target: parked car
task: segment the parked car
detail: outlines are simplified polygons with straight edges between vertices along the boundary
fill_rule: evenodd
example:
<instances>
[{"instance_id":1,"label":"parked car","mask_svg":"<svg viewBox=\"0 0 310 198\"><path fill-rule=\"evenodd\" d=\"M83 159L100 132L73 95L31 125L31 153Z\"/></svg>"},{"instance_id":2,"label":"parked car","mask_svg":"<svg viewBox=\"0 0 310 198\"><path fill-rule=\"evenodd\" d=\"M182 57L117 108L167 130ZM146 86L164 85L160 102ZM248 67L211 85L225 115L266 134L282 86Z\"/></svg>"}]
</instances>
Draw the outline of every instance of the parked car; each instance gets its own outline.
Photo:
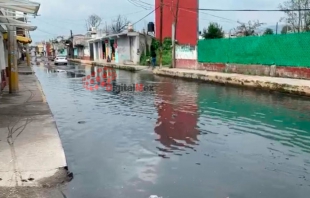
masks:
<instances>
[{"instance_id":1,"label":"parked car","mask_svg":"<svg viewBox=\"0 0 310 198\"><path fill-rule=\"evenodd\" d=\"M63 56L57 56L54 61L54 64L57 65L62 64L67 65L68 61L67 62L67 57Z\"/></svg>"}]
</instances>

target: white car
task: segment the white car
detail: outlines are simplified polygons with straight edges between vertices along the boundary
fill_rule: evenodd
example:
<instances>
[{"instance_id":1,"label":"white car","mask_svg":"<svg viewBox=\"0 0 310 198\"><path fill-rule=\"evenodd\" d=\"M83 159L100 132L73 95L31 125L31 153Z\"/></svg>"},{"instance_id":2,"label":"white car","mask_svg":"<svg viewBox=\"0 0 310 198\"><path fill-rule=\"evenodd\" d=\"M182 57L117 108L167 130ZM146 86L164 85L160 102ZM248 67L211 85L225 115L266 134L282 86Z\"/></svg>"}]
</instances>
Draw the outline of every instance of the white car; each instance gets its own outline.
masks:
<instances>
[{"instance_id":1,"label":"white car","mask_svg":"<svg viewBox=\"0 0 310 198\"><path fill-rule=\"evenodd\" d=\"M56 56L56 58L54 60L54 64L57 65L62 64L67 65L68 62L66 57L64 56Z\"/></svg>"}]
</instances>

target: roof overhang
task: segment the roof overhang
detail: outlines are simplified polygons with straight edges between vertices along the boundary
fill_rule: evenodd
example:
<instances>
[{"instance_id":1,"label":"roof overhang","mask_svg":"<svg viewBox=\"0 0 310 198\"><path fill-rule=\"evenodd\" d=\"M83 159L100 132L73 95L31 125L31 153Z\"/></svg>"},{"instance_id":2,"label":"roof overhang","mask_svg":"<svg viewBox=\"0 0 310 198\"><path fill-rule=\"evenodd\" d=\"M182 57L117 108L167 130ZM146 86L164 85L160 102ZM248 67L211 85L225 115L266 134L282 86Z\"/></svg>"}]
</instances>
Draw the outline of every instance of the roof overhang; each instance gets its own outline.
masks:
<instances>
[{"instance_id":1,"label":"roof overhang","mask_svg":"<svg viewBox=\"0 0 310 198\"><path fill-rule=\"evenodd\" d=\"M25 44L29 44L33 41L31 39L26 37L20 36L16 36L16 40L21 43ZM8 34L6 33L3 34L3 39L6 40L8 39Z\"/></svg>"},{"instance_id":2,"label":"roof overhang","mask_svg":"<svg viewBox=\"0 0 310 198\"><path fill-rule=\"evenodd\" d=\"M38 12L40 7L40 3L24 0L0 0L0 7L5 9L14 10L12 11L17 11L29 14L37 15Z\"/></svg>"},{"instance_id":3,"label":"roof overhang","mask_svg":"<svg viewBox=\"0 0 310 198\"><path fill-rule=\"evenodd\" d=\"M33 31L37 29L37 26L34 26L28 23L23 22L12 18L6 18L0 17L0 24L3 25L13 26L17 27L22 28L29 31Z\"/></svg>"}]
</instances>

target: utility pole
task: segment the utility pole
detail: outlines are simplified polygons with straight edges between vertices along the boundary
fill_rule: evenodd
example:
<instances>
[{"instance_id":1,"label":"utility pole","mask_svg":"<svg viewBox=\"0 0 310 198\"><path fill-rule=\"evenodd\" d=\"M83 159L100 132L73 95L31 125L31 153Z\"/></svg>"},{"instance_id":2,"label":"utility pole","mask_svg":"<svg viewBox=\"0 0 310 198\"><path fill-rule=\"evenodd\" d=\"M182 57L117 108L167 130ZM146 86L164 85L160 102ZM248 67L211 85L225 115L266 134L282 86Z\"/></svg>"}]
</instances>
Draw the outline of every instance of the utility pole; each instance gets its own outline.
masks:
<instances>
[{"instance_id":1,"label":"utility pole","mask_svg":"<svg viewBox=\"0 0 310 198\"><path fill-rule=\"evenodd\" d=\"M177 27L178 17L179 5L179 1L181 0L177 0L176 9L176 11L174 21L172 25L172 68L176 68L176 37Z\"/></svg>"},{"instance_id":2,"label":"utility pole","mask_svg":"<svg viewBox=\"0 0 310 198\"><path fill-rule=\"evenodd\" d=\"M278 23L277 21L276 28L276 34L278 34Z\"/></svg>"},{"instance_id":3,"label":"utility pole","mask_svg":"<svg viewBox=\"0 0 310 198\"><path fill-rule=\"evenodd\" d=\"M16 27L14 26L8 26L8 49L8 55L9 77L9 93L14 93L18 91L18 78L17 59L16 55L17 51L16 30Z\"/></svg>"},{"instance_id":4,"label":"utility pole","mask_svg":"<svg viewBox=\"0 0 310 198\"><path fill-rule=\"evenodd\" d=\"M69 47L70 45L69 49L70 48L71 57L69 58L74 58L74 54L73 43L73 34L71 29L70 32L70 36L71 34L70 38L70 42L71 40Z\"/></svg>"},{"instance_id":5,"label":"utility pole","mask_svg":"<svg viewBox=\"0 0 310 198\"><path fill-rule=\"evenodd\" d=\"M163 37L162 39L163 35L163 0L161 0L160 11L160 55L159 59L160 65L160 69L162 66L162 60L163 44Z\"/></svg>"},{"instance_id":6,"label":"utility pole","mask_svg":"<svg viewBox=\"0 0 310 198\"><path fill-rule=\"evenodd\" d=\"M298 11L299 9L298 14L299 19L298 26L298 31L300 34L301 30L301 4L300 0L298 0Z\"/></svg>"}]
</instances>

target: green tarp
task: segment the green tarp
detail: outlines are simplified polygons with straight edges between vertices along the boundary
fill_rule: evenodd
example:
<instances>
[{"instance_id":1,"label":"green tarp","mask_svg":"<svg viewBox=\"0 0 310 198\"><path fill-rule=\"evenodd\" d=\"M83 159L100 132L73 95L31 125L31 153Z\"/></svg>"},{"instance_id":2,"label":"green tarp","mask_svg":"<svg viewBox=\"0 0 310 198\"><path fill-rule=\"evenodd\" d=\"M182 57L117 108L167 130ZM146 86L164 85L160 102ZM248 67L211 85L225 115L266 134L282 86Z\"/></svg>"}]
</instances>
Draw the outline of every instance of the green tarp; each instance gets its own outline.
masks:
<instances>
[{"instance_id":1,"label":"green tarp","mask_svg":"<svg viewBox=\"0 0 310 198\"><path fill-rule=\"evenodd\" d=\"M233 38L218 39L198 40L198 61L202 63L224 63L247 64L255 64L272 65L287 66L306 67L310 67L310 33L302 33L298 34L272 35Z\"/></svg>"}]
</instances>

